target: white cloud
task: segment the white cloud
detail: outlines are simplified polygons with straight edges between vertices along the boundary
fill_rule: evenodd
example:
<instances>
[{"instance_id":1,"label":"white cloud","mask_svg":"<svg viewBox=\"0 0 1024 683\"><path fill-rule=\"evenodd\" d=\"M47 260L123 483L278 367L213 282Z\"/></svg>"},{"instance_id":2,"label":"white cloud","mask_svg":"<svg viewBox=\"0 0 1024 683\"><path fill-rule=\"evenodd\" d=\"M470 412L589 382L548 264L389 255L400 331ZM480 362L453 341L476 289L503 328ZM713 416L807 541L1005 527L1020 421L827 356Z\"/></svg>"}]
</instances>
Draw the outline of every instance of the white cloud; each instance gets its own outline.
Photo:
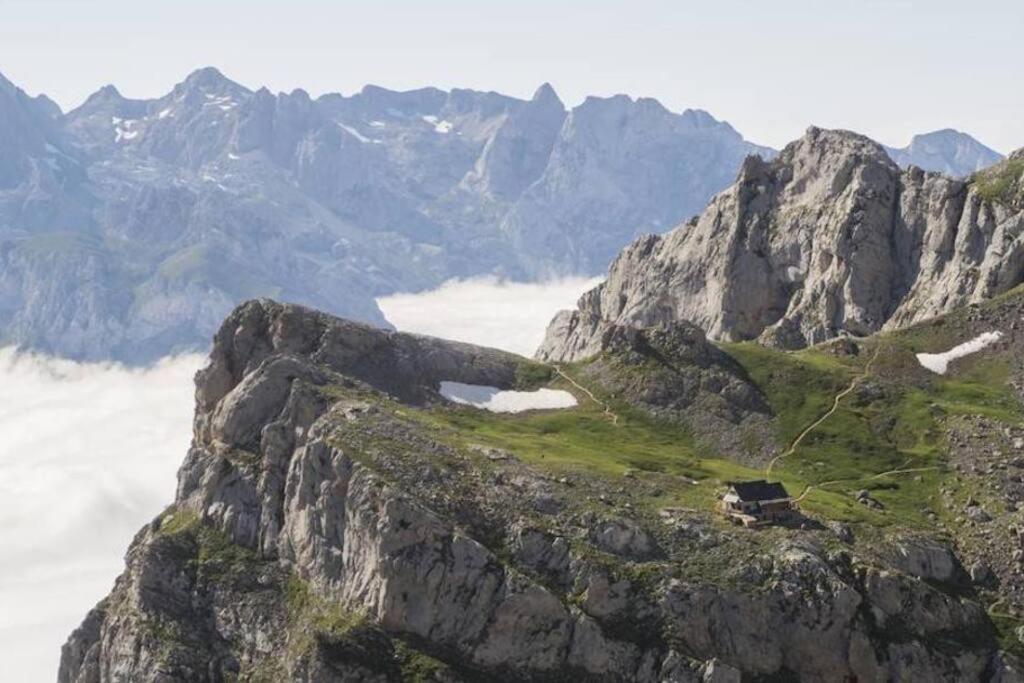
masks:
<instances>
[{"instance_id":1,"label":"white cloud","mask_svg":"<svg viewBox=\"0 0 1024 683\"><path fill-rule=\"evenodd\" d=\"M0 349L0 606L0 659L4 664L4 680L15 683L55 680L61 644L93 605L107 593L123 567L124 552L135 533L173 499L176 471L184 457L190 440L194 374L203 362L199 355L167 359L151 368L131 370L115 364L82 364Z\"/></svg>"},{"instance_id":2,"label":"white cloud","mask_svg":"<svg viewBox=\"0 0 1024 683\"><path fill-rule=\"evenodd\" d=\"M571 278L543 283L521 283L502 281L494 276L464 280L451 280L435 290L416 294L398 294L378 299L378 303L386 318L400 330L463 341L531 356L541 343L547 324L558 310L574 307L580 295L598 284L600 279Z\"/></svg>"}]
</instances>

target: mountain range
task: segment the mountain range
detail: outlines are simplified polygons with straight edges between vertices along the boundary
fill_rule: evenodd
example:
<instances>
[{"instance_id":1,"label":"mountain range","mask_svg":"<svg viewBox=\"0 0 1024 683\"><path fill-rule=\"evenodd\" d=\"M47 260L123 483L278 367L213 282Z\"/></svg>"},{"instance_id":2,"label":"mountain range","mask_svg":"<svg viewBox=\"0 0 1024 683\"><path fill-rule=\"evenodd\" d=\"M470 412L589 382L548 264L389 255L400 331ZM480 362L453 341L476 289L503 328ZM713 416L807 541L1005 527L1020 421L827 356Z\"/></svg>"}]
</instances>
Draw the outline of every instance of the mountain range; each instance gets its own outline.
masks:
<instances>
[{"instance_id":1,"label":"mountain range","mask_svg":"<svg viewBox=\"0 0 1024 683\"><path fill-rule=\"evenodd\" d=\"M748 142L729 125L698 109L674 114L651 98L591 97L568 111L550 86L541 86L529 101L480 91L424 89L400 93L369 85L353 96L252 91L209 67L193 73L164 96L149 101L127 98L108 85L67 114L45 96L31 97L0 76L0 341L77 358L146 362L167 353L206 348L218 323L240 301L255 296L274 296L376 324L385 324L374 297L434 287L450 278L489 274L524 280L601 272L622 247L642 234L664 232L702 210L710 199L731 183L746 156L774 157L775 151ZM970 137L942 135L924 147L916 143L903 152L911 162L959 174L986 162Z\"/></svg>"},{"instance_id":2,"label":"mountain range","mask_svg":"<svg viewBox=\"0 0 1024 683\"><path fill-rule=\"evenodd\" d=\"M369 85L354 96L253 92L209 67L193 73L166 95L153 100L132 100L108 85L66 115L46 98L31 98L5 80L0 90L0 340L80 358L114 358L138 363L172 351L206 347L219 321L239 300L263 294L305 303L357 319L383 324L374 296L433 287L448 279L486 273L526 279L602 270L622 245L643 232L664 230L698 210L730 180L746 155L771 151L746 142L735 130L700 110L674 114L651 99L590 98L569 112L547 84L525 101L490 92L426 89L400 93Z\"/></svg>"}]
</instances>

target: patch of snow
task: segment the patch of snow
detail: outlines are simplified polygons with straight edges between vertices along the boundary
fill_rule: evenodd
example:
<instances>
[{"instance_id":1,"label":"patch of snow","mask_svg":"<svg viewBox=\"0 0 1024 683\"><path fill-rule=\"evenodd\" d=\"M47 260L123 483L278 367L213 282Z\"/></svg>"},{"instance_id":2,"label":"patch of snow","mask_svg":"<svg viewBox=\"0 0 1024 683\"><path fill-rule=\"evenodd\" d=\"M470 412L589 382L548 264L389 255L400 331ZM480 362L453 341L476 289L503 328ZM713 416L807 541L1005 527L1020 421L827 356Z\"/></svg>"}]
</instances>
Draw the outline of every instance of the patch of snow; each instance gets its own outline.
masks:
<instances>
[{"instance_id":1,"label":"patch of snow","mask_svg":"<svg viewBox=\"0 0 1024 683\"><path fill-rule=\"evenodd\" d=\"M375 121L371 121L369 125L372 127L378 128L382 128L386 126L386 123L382 121L374 120Z\"/></svg>"},{"instance_id":2,"label":"patch of snow","mask_svg":"<svg viewBox=\"0 0 1024 683\"><path fill-rule=\"evenodd\" d=\"M158 113L157 118L162 120L170 116L172 116L173 112L171 108L167 108L162 110Z\"/></svg>"},{"instance_id":3,"label":"patch of snow","mask_svg":"<svg viewBox=\"0 0 1024 683\"><path fill-rule=\"evenodd\" d=\"M453 125L452 123L446 120L439 120L437 116L430 115L421 116L422 120L434 127L435 132L445 134L451 132Z\"/></svg>"},{"instance_id":4,"label":"patch of snow","mask_svg":"<svg viewBox=\"0 0 1024 683\"><path fill-rule=\"evenodd\" d=\"M368 138L352 127L342 123L338 122L337 125L344 130L356 138L356 139L365 144L381 144L381 140L372 139Z\"/></svg>"},{"instance_id":5,"label":"patch of snow","mask_svg":"<svg viewBox=\"0 0 1024 683\"><path fill-rule=\"evenodd\" d=\"M211 101L204 104L204 107L211 106L216 106L223 111L227 111L239 104L233 100L231 96L218 96L206 94L206 98Z\"/></svg>"},{"instance_id":6,"label":"patch of snow","mask_svg":"<svg viewBox=\"0 0 1024 683\"><path fill-rule=\"evenodd\" d=\"M361 142L365 143L369 143L372 141L354 128L345 124L338 122L337 124L340 128L344 130L357 139Z\"/></svg>"},{"instance_id":7,"label":"patch of snow","mask_svg":"<svg viewBox=\"0 0 1024 683\"><path fill-rule=\"evenodd\" d=\"M563 409L577 406L576 398L567 391L542 388L531 392L501 390L492 386L465 384L457 382L443 381L440 388L441 395L450 401L483 409L492 412L515 413L531 410Z\"/></svg>"},{"instance_id":8,"label":"patch of snow","mask_svg":"<svg viewBox=\"0 0 1024 683\"><path fill-rule=\"evenodd\" d=\"M997 341L1004 335L999 331L984 333L945 352L936 354L921 353L917 354L917 359L922 366L938 374L946 374L949 363L955 360L977 352Z\"/></svg>"},{"instance_id":9,"label":"patch of snow","mask_svg":"<svg viewBox=\"0 0 1024 683\"><path fill-rule=\"evenodd\" d=\"M119 125L122 121L124 119L117 117L111 117L111 125L115 126Z\"/></svg>"},{"instance_id":10,"label":"patch of snow","mask_svg":"<svg viewBox=\"0 0 1024 683\"><path fill-rule=\"evenodd\" d=\"M115 142L129 141L139 136L139 131L132 131L121 128L115 128Z\"/></svg>"},{"instance_id":11,"label":"patch of snow","mask_svg":"<svg viewBox=\"0 0 1024 683\"><path fill-rule=\"evenodd\" d=\"M228 153L228 158L232 160L236 160L240 159L240 156L236 154L232 153Z\"/></svg>"}]
</instances>

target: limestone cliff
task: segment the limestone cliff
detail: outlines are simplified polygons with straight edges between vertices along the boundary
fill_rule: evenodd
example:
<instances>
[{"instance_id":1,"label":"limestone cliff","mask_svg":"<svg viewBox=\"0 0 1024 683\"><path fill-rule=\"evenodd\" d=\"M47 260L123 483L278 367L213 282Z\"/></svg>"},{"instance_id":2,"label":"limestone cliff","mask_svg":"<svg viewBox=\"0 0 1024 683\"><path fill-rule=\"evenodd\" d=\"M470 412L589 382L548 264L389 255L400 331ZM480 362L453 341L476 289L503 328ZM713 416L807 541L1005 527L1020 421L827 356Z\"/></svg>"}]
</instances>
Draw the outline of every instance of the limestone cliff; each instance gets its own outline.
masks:
<instances>
[{"instance_id":1,"label":"limestone cliff","mask_svg":"<svg viewBox=\"0 0 1024 683\"><path fill-rule=\"evenodd\" d=\"M772 161L748 157L735 184L715 197L699 217L663 236L644 236L625 249L612 264L606 281L580 299L578 311L562 313L553 322L539 354L541 358L571 360L593 355L600 330L608 323L643 326L688 319L716 340L757 340L786 348L798 348L844 334L864 335L909 324L1002 293L1024 280L1024 208L1020 201L1022 163L1017 156L963 181L913 168L901 170L877 143L851 132L811 129Z\"/></svg>"}]
</instances>

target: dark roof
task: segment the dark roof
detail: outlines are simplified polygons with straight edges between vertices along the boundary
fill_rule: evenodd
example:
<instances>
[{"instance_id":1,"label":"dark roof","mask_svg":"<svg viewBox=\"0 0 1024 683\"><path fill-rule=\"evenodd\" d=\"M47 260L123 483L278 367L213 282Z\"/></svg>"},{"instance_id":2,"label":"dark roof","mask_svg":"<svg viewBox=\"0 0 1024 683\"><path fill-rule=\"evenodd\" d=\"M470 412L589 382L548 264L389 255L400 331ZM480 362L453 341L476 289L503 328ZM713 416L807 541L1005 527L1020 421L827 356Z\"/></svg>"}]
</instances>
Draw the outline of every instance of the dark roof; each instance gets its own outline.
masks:
<instances>
[{"instance_id":1,"label":"dark roof","mask_svg":"<svg viewBox=\"0 0 1024 683\"><path fill-rule=\"evenodd\" d=\"M728 484L736 493L741 500L750 502L755 501L773 500L786 498L790 497L784 486L778 482L768 482L764 480L753 480L755 481L737 482L728 482Z\"/></svg>"}]
</instances>

